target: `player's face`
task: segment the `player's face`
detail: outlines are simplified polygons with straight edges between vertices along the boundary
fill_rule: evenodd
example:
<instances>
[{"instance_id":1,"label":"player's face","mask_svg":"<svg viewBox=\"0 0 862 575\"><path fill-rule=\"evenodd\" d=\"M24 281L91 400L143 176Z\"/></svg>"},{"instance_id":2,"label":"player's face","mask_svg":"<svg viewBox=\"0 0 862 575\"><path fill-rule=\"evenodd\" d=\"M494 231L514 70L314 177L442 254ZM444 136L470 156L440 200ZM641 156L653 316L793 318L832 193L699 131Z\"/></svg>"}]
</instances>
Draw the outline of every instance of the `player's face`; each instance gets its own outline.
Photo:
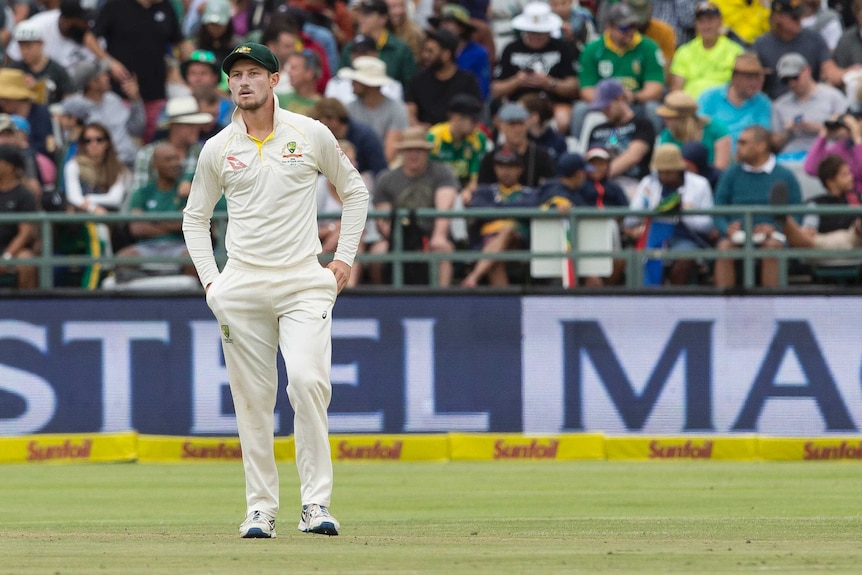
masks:
<instances>
[{"instance_id":1,"label":"player's face","mask_svg":"<svg viewBox=\"0 0 862 575\"><path fill-rule=\"evenodd\" d=\"M260 108L265 105L267 101L272 99L272 90L278 82L278 73L271 74L259 64L249 59L240 59L231 68L229 78L229 85L233 100L239 109L252 111Z\"/></svg>"}]
</instances>

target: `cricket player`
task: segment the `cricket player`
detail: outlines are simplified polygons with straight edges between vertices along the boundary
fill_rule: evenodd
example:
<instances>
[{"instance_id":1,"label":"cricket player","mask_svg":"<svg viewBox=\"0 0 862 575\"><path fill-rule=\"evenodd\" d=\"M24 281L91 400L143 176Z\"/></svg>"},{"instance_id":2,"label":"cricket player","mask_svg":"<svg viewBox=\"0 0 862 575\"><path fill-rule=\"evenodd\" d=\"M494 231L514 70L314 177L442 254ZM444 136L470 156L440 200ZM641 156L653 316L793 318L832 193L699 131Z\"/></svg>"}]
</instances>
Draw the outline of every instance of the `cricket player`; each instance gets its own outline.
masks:
<instances>
[{"instance_id":1,"label":"cricket player","mask_svg":"<svg viewBox=\"0 0 862 575\"><path fill-rule=\"evenodd\" d=\"M206 300L219 323L226 366L236 413L246 481L247 515L239 530L243 538L275 538L275 521L279 506L279 481L274 456L274 412L277 390L277 351L280 345L288 377L287 393L295 414L294 431L302 508L299 531L337 536L340 523L328 513L333 483L327 412L331 396L331 332L332 308L338 293L346 285L366 220L368 192L358 172L342 152L330 131L316 120L280 109L272 89L279 83L279 61L267 47L254 43L240 43L222 63L236 107L231 123L204 144L184 212L183 229L188 249L206 293ZM341 234L333 261L323 268L316 258L321 249L316 218L316 184L319 171L333 183L343 203ZM222 195L226 198L228 214L226 244L228 260L221 273L217 268L211 243L210 222L214 207Z\"/></svg>"}]
</instances>

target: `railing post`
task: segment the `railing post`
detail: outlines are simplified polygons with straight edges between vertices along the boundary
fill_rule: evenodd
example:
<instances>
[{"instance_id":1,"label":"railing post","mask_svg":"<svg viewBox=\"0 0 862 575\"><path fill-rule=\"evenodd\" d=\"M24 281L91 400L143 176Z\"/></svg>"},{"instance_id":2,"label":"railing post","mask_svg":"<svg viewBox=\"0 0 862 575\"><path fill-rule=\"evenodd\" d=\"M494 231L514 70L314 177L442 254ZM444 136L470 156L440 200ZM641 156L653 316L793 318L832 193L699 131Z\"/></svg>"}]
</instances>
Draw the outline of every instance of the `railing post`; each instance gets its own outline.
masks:
<instances>
[{"instance_id":1,"label":"railing post","mask_svg":"<svg viewBox=\"0 0 862 575\"><path fill-rule=\"evenodd\" d=\"M43 255L53 255L54 251L54 242L52 220L44 217L41 221L40 230L42 249ZM39 267L39 287L43 289L48 289L53 287L53 268L49 260L41 259Z\"/></svg>"},{"instance_id":2,"label":"railing post","mask_svg":"<svg viewBox=\"0 0 862 575\"><path fill-rule=\"evenodd\" d=\"M744 286L747 290L756 286L755 263L753 244L752 240L753 228L753 215L751 211L746 211L743 216L743 229L745 232L745 239L743 249L744 261L743 259L744 282Z\"/></svg>"}]
</instances>

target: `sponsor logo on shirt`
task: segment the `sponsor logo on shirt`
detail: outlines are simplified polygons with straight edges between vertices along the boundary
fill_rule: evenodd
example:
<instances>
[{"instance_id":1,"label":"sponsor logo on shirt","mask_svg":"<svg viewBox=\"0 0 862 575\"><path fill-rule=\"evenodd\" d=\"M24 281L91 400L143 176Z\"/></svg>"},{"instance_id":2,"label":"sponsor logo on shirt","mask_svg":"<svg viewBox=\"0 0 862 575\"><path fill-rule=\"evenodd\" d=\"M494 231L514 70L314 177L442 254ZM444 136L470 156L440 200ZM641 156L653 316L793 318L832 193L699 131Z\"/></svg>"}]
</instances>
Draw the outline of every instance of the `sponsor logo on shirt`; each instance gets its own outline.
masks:
<instances>
[{"instance_id":1,"label":"sponsor logo on shirt","mask_svg":"<svg viewBox=\"0 0 862 575\"><path fill-rule=\"evenodd\" d=\"M233 156L227 156L226 159L229 165L233 171L236 171L247 168L247 165L237 158Z\"/></svg>"}]
</instances>

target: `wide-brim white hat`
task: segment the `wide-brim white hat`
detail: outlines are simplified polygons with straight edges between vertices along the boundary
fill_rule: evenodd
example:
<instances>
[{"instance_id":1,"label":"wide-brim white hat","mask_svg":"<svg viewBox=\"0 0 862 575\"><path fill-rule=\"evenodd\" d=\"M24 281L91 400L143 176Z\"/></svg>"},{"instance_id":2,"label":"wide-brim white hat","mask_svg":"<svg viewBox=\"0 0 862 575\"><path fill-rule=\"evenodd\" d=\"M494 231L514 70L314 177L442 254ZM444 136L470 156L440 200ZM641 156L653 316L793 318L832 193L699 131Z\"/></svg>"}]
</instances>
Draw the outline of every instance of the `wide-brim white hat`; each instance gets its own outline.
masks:
<instances>
[{"instance_id":1,"label":"wide-brim white hat","mask_svg":"<svg viewBox=\"0 0 862 575\"><path fill-rule=\"evenodd\" d=\"M531 2L526 5L521 13L512 20L512 28L519 31L541 33L553 33L558 32L561 28L563 23L561 18L550 10L550 6L544 2Z\"/></svg>"},{"instance_id":2,"label":"wide-brim white hat","mask_svg":"<svg viewBox=\"0 0 862 575\"><path fill-rule=\"evenodd\" d=\"M378 58L370 56L359 56L353 60L352 67L339 69L337 76L355 81L361 84L372 87L381 87L394 81L386 75L386 64Z\"/></svg>"},{"instance_id":3,"label":"wide-brim white hat","mask_svg":"<svg viewBox=\"0 0 862 575\"><path fill-rule=\"evenodd\" d=\"M165 109L165 114L163 120L162 125L179 124L204 125L208 124L213 121L213 116L205 112L200 112L196 99L192 96L179 96L168 100Z\"/></svg>"}]
</instances>

